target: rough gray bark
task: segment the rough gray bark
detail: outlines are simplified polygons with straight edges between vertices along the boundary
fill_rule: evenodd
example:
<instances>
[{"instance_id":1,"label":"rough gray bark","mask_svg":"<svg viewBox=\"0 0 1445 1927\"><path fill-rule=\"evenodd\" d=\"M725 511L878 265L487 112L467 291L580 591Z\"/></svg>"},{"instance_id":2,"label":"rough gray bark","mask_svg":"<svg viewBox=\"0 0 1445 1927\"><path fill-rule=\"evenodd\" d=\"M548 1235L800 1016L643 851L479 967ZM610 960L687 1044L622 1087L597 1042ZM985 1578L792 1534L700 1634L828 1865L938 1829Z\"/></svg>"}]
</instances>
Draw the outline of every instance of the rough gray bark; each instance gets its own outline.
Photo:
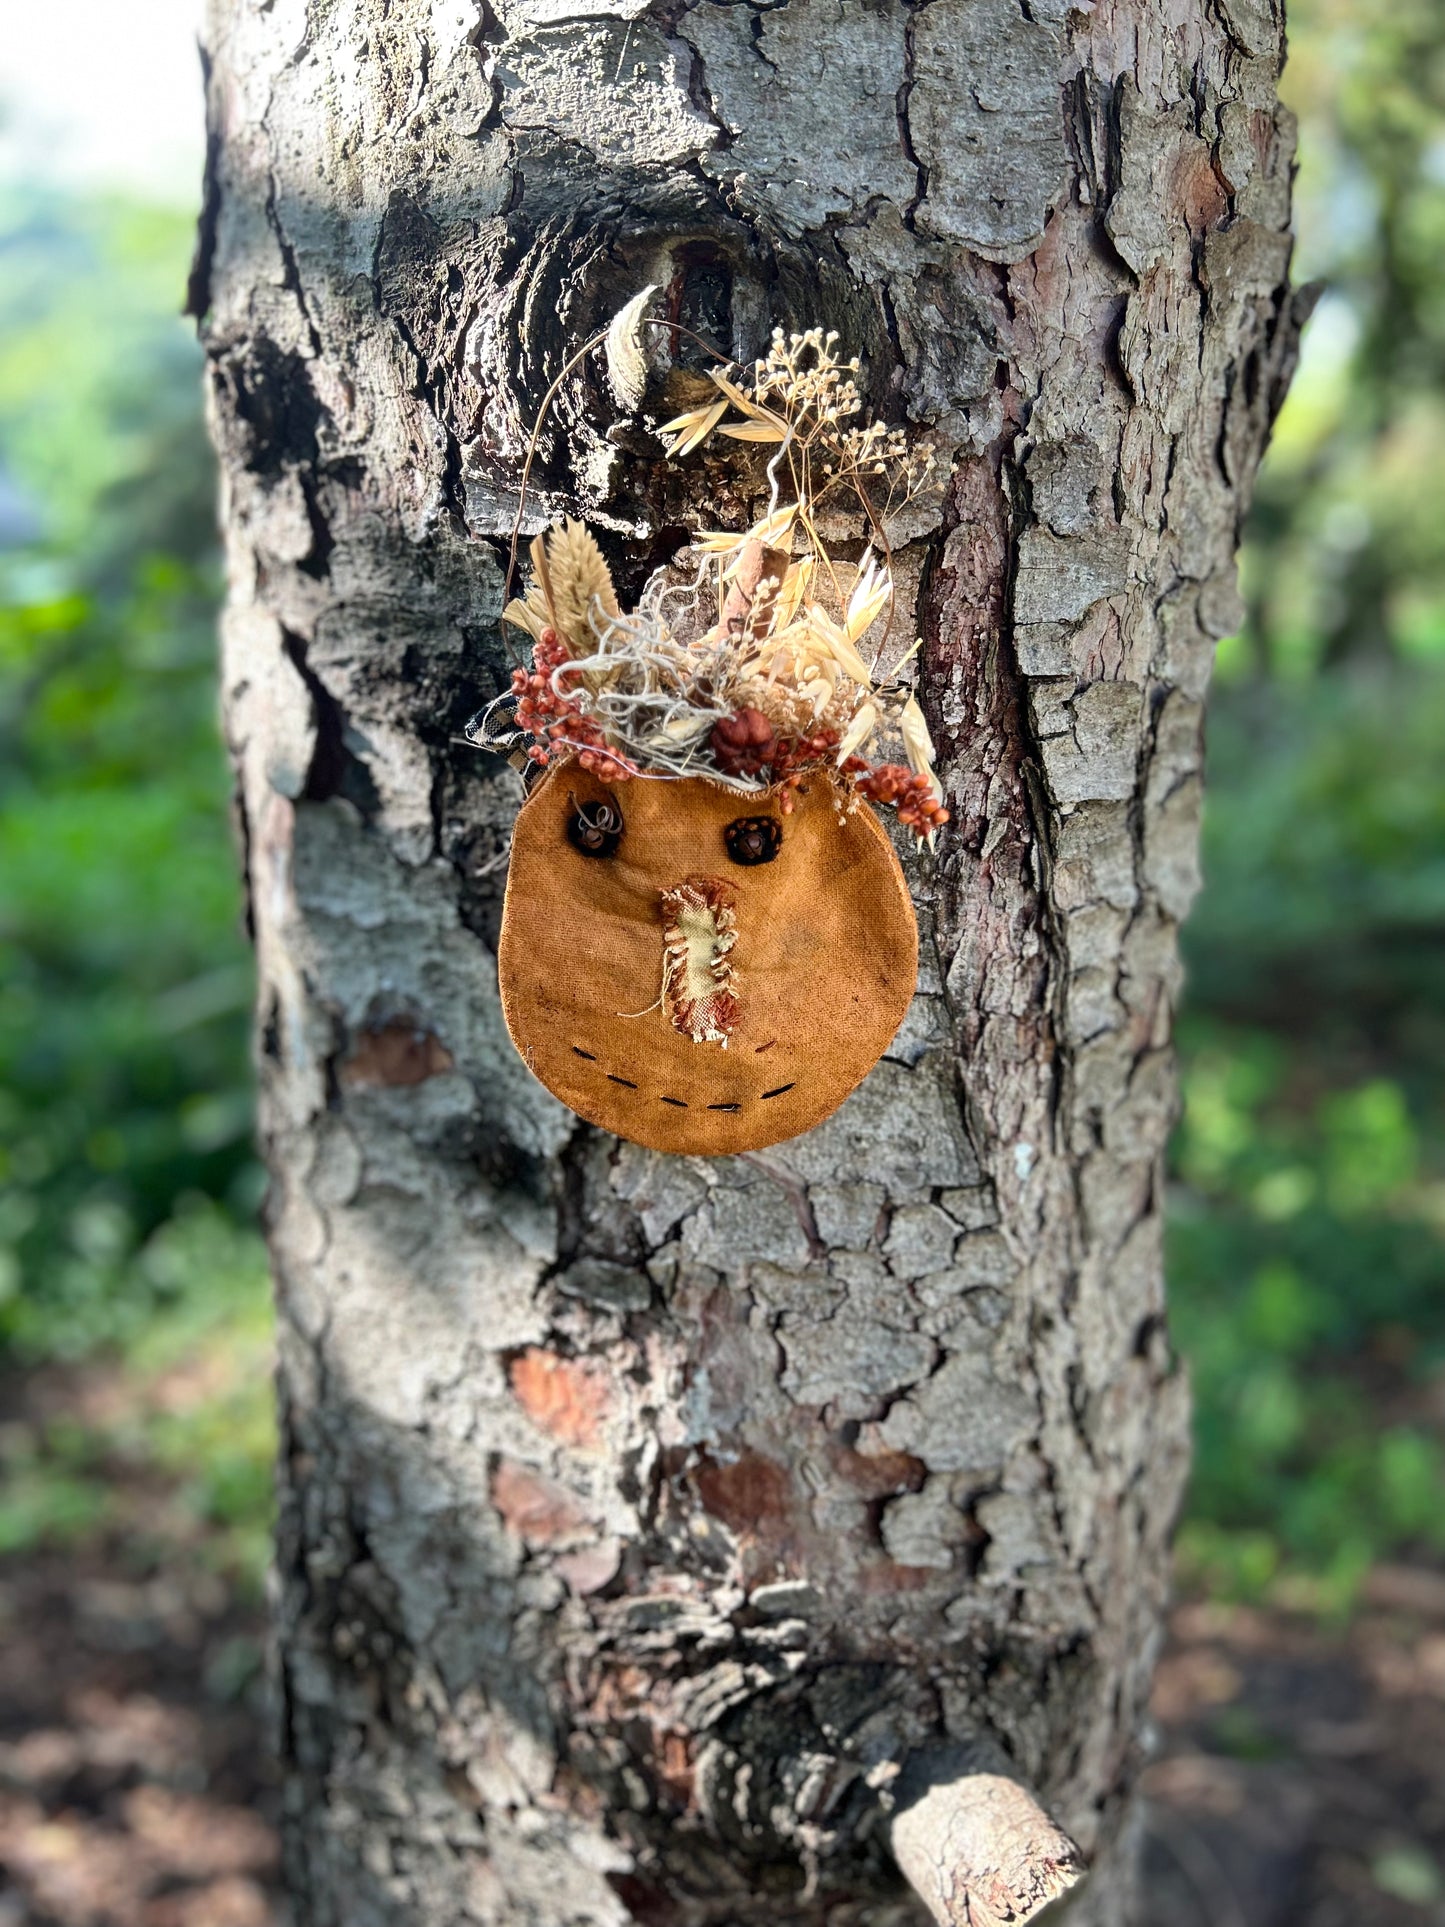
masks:
<instances>
[{"instance_id":1,"label":"rough gray bark","mask_svg":"<svg viewBox=\"0 0 1445 1927\"><path fill-rule=\"evenodd\" d=\"M1186 1393L1163 1323L1160 1158L1176 1099L1169 1045L1178 924L1195 892L1202 705L1213 641L1237 621L1233 552L1252 476L1293 358L1298 316L1286 288L1291 128L1274 95L1283 40L1277 0L1014 0L575 0L215 0L208 41L212 162L192 295L206 345L231 576L223 670L260 974L262 1111L280 1311L281 1508L275 1596L291 1880L306 1927L432 1923L900 1924L925 1919L888 1852L895 1783L934 1748L992 1746L1093 1865L1070 1917L1101 1925L1131 1918L1131 1789L1186 1450ZM573 349L649 281L675 317L748 359L774 324L834 326L865 357L874 406L924 425L959 462L946 499L898 557L924 640L924 690L954 817L935 858L908 857L927 956L914 1009L888 1058L827 1126L764 1157L712 1164L651 1156L582 1128L524 1072L501 1028L493 961L515 780L455 738L502 671L495 624L521 463L541 395ZM589 365L567 382L541 443L529 529L567 507L608 532L618 577L633 588L688 527L746 513L756 472L733 454L670 468ZM653 419L689 376L660 367Z\"/></svg>"}]
</instances>

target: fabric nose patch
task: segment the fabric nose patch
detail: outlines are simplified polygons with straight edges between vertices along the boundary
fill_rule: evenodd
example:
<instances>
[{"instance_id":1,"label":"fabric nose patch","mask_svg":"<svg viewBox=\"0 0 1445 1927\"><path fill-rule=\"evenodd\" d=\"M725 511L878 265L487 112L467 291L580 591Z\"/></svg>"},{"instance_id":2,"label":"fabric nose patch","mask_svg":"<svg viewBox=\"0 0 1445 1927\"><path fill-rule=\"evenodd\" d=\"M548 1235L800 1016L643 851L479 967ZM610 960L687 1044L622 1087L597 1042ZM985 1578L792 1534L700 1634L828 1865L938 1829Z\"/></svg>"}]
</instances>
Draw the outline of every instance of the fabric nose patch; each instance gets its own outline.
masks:
<instances>
[{"instance_id":1,"label":"fabric nose patch","mask_svg":"<svg viewBox=\"0 0 1445 1927\"><path fill-rule=\"evenodd\" d=\"M637 778L610 785L573 762L548 770L517 816L497 961L503 1010L512 1040L530 1069L564 1104L595 1125L661 1152L729 1156L802 1134L834 1110L889 1047L917 983L917 934L911 901L893 848L873 811L825 771L811 776L786 816L776 795L755 792L744 804L751 817L768 818L772 861L745 861L730 854L729 833L741 815L739 793L704 778ZM568 829L580 812L599 824L607 808L607 851L579 848Z\"/></svg>"},{"instance_id":2,"label":"fabric nose patch","mask_svg":"<svg viewBox=\"0 0 1445 1927\"><path fill-rule=\"evenodd\" d=\"M738 938L735 898L723 883L712 877L695 877L660 894L663 925L663 1005L674 1028L696 1042L726 1045L739 1013L733 952Z\"/></svg>"}]
</instances>

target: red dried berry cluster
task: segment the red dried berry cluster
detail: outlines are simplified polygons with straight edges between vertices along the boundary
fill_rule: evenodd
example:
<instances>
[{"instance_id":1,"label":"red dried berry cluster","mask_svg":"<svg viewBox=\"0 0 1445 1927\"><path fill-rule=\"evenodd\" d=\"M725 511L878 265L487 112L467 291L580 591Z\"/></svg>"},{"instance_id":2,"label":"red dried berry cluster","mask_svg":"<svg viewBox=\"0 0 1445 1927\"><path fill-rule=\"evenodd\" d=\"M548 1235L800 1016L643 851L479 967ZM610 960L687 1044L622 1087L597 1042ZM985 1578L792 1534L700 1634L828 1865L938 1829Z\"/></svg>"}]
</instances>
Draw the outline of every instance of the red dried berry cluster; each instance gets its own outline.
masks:
<instances>
[{"instance_id":1,"label":"red dried berry cluster","mask_svg":"<svg viewBox=\"0 0 1445 1927\"><path fill-rule=\"evenodd\" d=\"M894 805L900 822L913 829L920 838L926 837L949 820L949 813L943 806L927 776L914 773L904 765L888 764L869 769L865 766L854 778L859 793L875 803Z\"/></svg>"},{"instance_id":2,"label":"red dried berry cluster","mask_svg":"<svg viewBox=\"0 0 1445 1927\"><path fill-rule=\"evenodd\" d=\"M768 770L774 782L796 782L806 767L824 761L836 747L840 737L834 729L823 728L810 735L794 737L779 736L769 718L756 708L746 707L716 723L709 738L716 766L727 775L757 776Z\"/></svg>"},{"instance_id":3,"label":"red dried berry cluster","mask_svg":"<svg viewBox=\"0 0 1445 1927\"><path fill-rule=\"evenodd\" d=\"M710 735L710 744L717 767L725 774L735 776L754 776L771 764L777 747L776 732L770 720L756 708L746 707L715 723Z\"/></svg>"},{"instance_id":4,"label":"red dried berry cluster","mask_svg":"<svg viewBox=\"0 0 1445 1927\"><path fill-rule=\"evenodd\" d=\"M794 807L793 792L802 785L810 768L831 760L840 739L838 731L825 727L811 735L781 741L772 763L773 779L780 787L780 808L784 814L790 814Z\"/></svg>"},{"instance_id":5,"label":"red dried berry cluster","mask_svg":"<svg viewBox=\"0 0 1445 1927\"><path fill-rule=\"evenodd\" d=\"M809 768L829 760L840 742L838 731L825 727L808 736L779 737L771 721L760 711L749 706L718 722L710 734L710 744L717 767L727 776L756 776L767 772L772 783L781 788L780 804L784 814L793 810L793 791L801 784ZM899 819L923 839L949 820L949 814L936 795L929 778L896 763L871 768L863 757L851 756L843 766L862 795L877 803L895 806Z\"/></svg>"},{"instance_id":6,"label":"red dried berry cluster","mask_svg":"<svg viewBox=\"0 0 1445 1927\"><path fill-rule=\"evenodd\" d=\"M549 759L546 741L562 734L580 713L573 701L557 693L552 681L553 672L563 667L569 657L554 628L544 628L534 647L534 663L531 672L519 666L513 670L511 680L513 693L517 697L516 720L518 727L538 739L527 752L531 759L545 765Z\"/></svg>"},{"instance_id":7,"label":"red dried berry cluster","mask_svg":"<svg viewBox=\"0 0 1445 1927\"><path fill-rule=\"evenodd\" d=\"M789 779L800 774L809 766L829 759L837 748L840 738L837 729L823 727L811 735L781 741L773 763L775 772Z\"/></svg>"},{"instance_id":8,"label":"red dried berry cluster","mask_svg":"<svg viewBox=\"0 0 1445 1927\"><path fill-rule=\"evenodd\" d=\"M534 647L532 671L517 667L512 672L512 689L517 698L516 725L536 739L527 752L530 759L544 766L549 763L554 746L576 751L580 765L607 781L622 781L638 773L632 764L609 748L597 724L585 715L576 700L558 693L553 676L571 660L555 628L545 627ZM566 676L556 678L565 685Z\"/></svg>"}]
</instances>

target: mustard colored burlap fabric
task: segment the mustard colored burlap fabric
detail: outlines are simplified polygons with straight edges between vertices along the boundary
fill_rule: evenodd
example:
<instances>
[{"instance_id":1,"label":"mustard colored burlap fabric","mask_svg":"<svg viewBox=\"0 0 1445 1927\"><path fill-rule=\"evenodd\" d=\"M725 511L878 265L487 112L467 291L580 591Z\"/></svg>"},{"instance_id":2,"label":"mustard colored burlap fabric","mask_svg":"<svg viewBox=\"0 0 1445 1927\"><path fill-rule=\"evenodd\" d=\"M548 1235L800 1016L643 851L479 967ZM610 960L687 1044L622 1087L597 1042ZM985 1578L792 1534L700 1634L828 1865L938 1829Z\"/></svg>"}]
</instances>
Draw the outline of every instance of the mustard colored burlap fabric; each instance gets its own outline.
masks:
<instances>
[{"instance_id":1,"label":"mustard colored burlap fabric","mask_svg":"<svg viewBox=\"0 0 1445 1927\"><path fill-rule=\"evenodd\" d=\"M824 771L811 776L786 817L775 796L746 798L703 779L635 779L609 786L571 762L548 772L521 810L514 833L499 953L501 1000L512 1040L533 1073L579 1116L625 1138L669 1154L730 1155L804 1133L834 1110L865 1075L895 1036L916 985L917 930L908 890L886 833L866 803L839 817L848 794ZM697 1041L676 1027L663 998L665 893L705 882L731 906L736 941L726 955L735 1007L727 1042ZM604 801L620 810L624 827L614 855L586 856L567 839L572 812ZM775 815L783 831L780 851L773 861L746 867L729 856L725 832L736 818Z\"/></svg>"}]
</instances>

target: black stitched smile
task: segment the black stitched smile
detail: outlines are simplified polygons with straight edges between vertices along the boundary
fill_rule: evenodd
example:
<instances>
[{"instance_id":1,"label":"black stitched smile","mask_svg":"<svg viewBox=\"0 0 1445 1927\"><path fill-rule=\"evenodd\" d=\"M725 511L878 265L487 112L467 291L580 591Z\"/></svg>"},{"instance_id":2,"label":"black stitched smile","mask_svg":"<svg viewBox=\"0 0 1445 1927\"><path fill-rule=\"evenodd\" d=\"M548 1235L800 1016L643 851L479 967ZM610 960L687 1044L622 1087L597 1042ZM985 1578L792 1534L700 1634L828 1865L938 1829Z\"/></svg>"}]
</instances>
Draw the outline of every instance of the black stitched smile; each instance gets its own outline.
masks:
<instances>
[{"instance_id":1,"label":"black stitched smile","mask_svg":"<svg viewBox=\"0 0 1445 1927\"><path fill-rule=\"evenodd\" d=\"M733 1114L741 1112L747 1107L742 1101L720 1101L706 1105L707 1111ZM793 1081L759 1093L759 1102L781 1097L797 1087ZM625 1089L636 1091L640 1088L635 1081L615 1073L603 1072L606 1081ZM672 1108L687 1109L691 1107L687 1101L668 1094L659 1094L657 1101ZM582 1059L595 1064L598 1060L595 1054L579 1046L572 1045L572 1053ZM777 1040L770 1040L770 1044L758 1048L764 1050Z\"/></svg>"}]
</instances>

